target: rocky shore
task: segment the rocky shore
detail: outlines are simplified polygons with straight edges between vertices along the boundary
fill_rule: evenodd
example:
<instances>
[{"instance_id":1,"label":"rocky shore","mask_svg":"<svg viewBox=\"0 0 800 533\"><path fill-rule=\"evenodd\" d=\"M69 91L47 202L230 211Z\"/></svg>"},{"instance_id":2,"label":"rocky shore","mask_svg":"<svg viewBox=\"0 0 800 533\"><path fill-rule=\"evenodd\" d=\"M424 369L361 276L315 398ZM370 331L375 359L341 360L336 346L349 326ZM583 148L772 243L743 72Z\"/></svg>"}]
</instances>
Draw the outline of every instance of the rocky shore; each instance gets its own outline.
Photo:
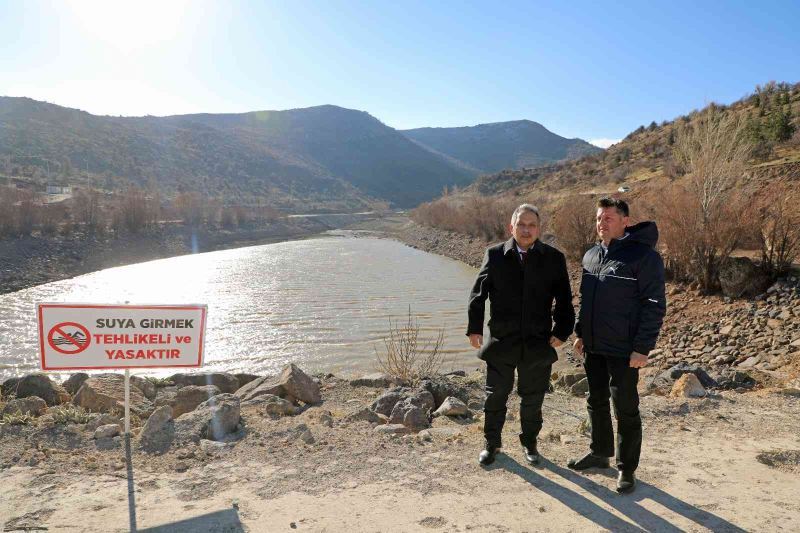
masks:
<instances>
[{"instance_id":1,"label":"rocky shore","mask_svg":"<svg viewBox=\"0 0 800 533\"><path fill-rule=\"evenodd\" d=\"M729 388L686 383L691 371L676 379L666 375L655 387L642 380L642 409L646 441L637 497L628 499L613 492L613 475L602 471L579 475L564 468L568 458L584 452L588 444L584 394L578 367L553 376L553 390L545 399L545 426L539 440L543 466L526 467L516 440L519 397L512 396L504 437L505 452L489 470L482 470L475 461L482 442L483 374L458 372L402 384L381 373L348 380L329 374L309 376L293 364L277 376L215 373L178 374L164 380L134 378L131 385L132 434L128 441L122 433L123 378L119 375L74 375L60 384L39 373L5 381L2 386L0 437L0 522L6 531L54 530L129 531L131 523L161 531L341 531L465 531L602 530L630 531L653 530L668 523L679 529L726 531L800 528L800 506L796 498L800 459L800 382L788 387ZM759 492L741 491L742 484L763 485ZM641 507L643 498L661 503L661 508Z\"/></svg>"}]
</instances>

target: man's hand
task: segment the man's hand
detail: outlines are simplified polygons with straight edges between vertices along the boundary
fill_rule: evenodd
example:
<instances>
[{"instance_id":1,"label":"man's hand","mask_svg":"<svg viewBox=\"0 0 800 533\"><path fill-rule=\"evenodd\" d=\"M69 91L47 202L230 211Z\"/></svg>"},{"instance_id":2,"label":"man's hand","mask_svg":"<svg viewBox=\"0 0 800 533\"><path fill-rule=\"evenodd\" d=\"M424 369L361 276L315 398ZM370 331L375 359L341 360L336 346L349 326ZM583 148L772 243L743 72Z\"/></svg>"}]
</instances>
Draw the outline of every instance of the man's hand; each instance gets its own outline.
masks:
<instances>
[{"instance_id":1,"label":"man's hand","mask_svg":"<svg viewBox=\"0 0 800 533\"><path fill-rule=\"evenodd\" d=\"M483 343L483 336L479 334L470 334L469 336L469 340L472 347L477 349L481 347Z\"/></svg>"},{"instance_id":2,"label":"man's hand","mask_svg":"<svg viewBox=\"0 0 800 533\"><path fill-rule=\"evenodd\" d=\"M647 365L648 361L648 356L637 352L633 352L630 357L630 364L629 362L631 368L641 368Z\"/></svg>"},{"instance_id":3,"label":"man's hand","mask_svg":"<svg viewBox=\"0 0 800 533\"><path fill-rule=\"evenodd\" d=\"M584 347L583 342L581 338L576 338L573 344L574 354L579 360L582 360L584 356Z\"/></svg>"},{"instance_id":4,"label":"man's hand","mask_svg":"<svg viewBox=\"0 0 800 533\"><path fill-rule=\"evenodd\" d=\"M557 348L563 345L563 341L554 336L551 336L549 343L553 348Z\"/></svg>"}]
</instances>

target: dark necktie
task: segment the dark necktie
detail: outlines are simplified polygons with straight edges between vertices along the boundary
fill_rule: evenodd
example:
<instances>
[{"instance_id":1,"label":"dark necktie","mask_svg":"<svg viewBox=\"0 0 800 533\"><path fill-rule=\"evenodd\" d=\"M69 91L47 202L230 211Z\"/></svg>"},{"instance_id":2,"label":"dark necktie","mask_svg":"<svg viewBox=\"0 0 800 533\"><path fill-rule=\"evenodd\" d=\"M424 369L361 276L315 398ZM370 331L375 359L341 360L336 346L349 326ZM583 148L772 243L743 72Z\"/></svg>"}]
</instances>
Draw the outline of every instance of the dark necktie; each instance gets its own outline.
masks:
<instances>
[{"instance_id":1,"label":"dark necktie","mask_svg":"<svg viewBox=\"0 0 800 533\"><path fill-rule=\"evenodd\" d=\"M521 251L519 253L522 265L525 265L526 259L528 252L526 251Z\"/></svg>"}]
</instances>

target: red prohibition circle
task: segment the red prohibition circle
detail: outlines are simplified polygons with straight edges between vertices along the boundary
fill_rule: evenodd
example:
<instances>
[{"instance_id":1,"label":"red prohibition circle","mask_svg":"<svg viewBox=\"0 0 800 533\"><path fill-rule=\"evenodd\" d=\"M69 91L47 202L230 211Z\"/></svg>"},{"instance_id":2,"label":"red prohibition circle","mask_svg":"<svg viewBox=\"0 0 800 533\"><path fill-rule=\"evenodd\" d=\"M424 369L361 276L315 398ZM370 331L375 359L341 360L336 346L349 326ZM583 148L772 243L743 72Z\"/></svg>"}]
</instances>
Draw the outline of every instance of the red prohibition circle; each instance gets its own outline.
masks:
<instances>
[{"instance_id":1,"label":"red prohibition circle","mask_svg":"<svg viewBox=\"0 0 800 533\"><path fill-rule=\"evenodd\" d=\"M91 336L87 328L79 323L71 322L62 322L52 327L48 334L47 339L49 346L61 354L72 355L83 352L91 344ZM78 329L74 335L70 335L64 330L68 327L74 327ZM82 341L76 337L78 333L82 333L84 337ZM57 340L56 334L60 336Z\"/></svg>"}]
</instances>

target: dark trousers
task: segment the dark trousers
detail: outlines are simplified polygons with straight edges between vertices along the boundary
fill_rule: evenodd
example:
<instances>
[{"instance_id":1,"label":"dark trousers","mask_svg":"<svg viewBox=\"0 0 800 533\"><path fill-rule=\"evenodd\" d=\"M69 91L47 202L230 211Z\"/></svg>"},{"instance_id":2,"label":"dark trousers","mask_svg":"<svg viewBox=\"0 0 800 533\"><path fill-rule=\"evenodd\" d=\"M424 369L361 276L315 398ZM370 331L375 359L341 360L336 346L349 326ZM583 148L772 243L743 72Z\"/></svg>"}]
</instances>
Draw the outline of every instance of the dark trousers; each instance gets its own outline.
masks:
<instances>
[{"instance_id":1,"label":"dark trousers","mask_svg":"<svg viewBox=\"0 0 800 533\"><path fill-rule=\"evenodd\" d=\"M615 456L618 469L628 471L635 471L639 462L642 439L642 427L639 409L639 398L637 389L639 369L629 367L629 358L615 357L586 353L584 364L589 386L589 393L587 404L592 428L590 449L594 455L605 457ZM615 414L617 422L616 456L615 450L609 398L613 400Z\"/></svg>"},{"instance_id":2,"label":"dark trousers","mask_svg":"<svg viewBox=\"0 0 800 533\"><path fill-rule=\"evenodd\" d=\"M534 445L542 426L542 405L544 396L548 389L552 365L545 365L521 361L507 361L499 360L487 360L486 397L484 407L484 434L487 446L500 447L502 431L506 416L508 397L513 388L515 368L517 372L517 392L521 398L520 415L521 427L520 440L523 446L529 447Z\"/></svg>"}]
</instances>

